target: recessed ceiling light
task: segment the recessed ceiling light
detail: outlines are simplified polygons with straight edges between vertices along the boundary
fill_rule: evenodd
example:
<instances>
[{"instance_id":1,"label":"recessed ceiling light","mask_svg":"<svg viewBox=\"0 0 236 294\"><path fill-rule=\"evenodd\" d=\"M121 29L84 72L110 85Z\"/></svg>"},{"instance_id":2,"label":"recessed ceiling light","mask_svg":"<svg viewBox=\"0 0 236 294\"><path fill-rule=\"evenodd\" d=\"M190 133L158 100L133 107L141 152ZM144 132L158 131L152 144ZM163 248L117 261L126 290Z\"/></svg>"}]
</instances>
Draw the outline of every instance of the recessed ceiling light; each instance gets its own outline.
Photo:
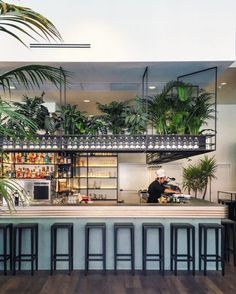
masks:
<instances>
[{"instance_id":1,"label":"recessed ceiling light","mask_svg":"<svg viewBox=\"0 0 236 294\"><path fill-rule=\"evenodd\" d=\"M219 86L218 89L221 89L223 87Z\"/></svg>"},{"instance_id":2,"label":"recessed ceiling light","mask_svg":"<svg viewBox=\"0 0 236 294\"><path fill-rule=\"evenodd\" d=\"M151 91L152 90L156 89L156 86L150 86L148 87Z\"/></svg>"},{"instance_id":3,"label":"recessed ceiling light","mask_svg":"<svg viewBox=\"0 0 236 294\"><path fill-rule=\"evenodd\" d=\"M223 86L228 84L225 82L221 82L222 87Z\"/></svg>"},{"instance_id":4,"label":"recessed ceiling light","mask_svg":"<svg viewBox=\"0 0 236 294\"><path fill-rule=\"evenodd\" d=\"M88 99L84 99L83 102L88 103L91 101Z\"/></svg>"}]
</instances>

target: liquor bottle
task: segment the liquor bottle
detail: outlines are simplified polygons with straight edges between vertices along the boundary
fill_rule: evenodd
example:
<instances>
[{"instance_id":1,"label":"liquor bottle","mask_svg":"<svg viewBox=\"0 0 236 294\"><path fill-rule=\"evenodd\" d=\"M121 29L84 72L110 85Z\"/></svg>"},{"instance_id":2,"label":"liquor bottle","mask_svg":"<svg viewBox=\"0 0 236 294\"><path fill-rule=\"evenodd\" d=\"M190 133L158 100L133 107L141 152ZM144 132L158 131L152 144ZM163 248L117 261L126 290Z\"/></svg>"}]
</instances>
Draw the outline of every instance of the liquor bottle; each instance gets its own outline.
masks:
<instances>
[{"instance_id":1,"label":"liquor bottle","mask_svg":"<svg viewBox=\"0 0 236 294\"><path fill-rule=\"evenodd\" d=\"M45 164L49 164L49 158L48 153L46 153L45 158Z\"/></svg>"},{"instance_id":2,"label":"liquor bottle","mask_svg":"<svg viewBox=\"0 0 236 294\"><path fill-rule=\"evenodd\" d=\"M32 178L36 178L36 176L35 169L32 169L32 177L31 175Z\"/></svg>"},{"instance_id":3,"label":"liquor bottle","mask_svg":"<svg viewBox=\"0 0 236 294\"><path fill-rule=\"evenodd\" d=\"M22 162L21 159L21 153L18 153L17 158L17 163L21 163Z\"/></svg>"},{"instance_id":4,"label":"liquor bottle","mask_svg":"<svg viewBox=\"0 0 236 294\"><path fill-rule=\"evenodd\" d=\"M47 165L46 172L46 176L49 177L50 175L49 165L48 167Z\"/></svg>"},{"instance_id":5,"label":"liquor bottle","mask_svg":"<svg viewBox=\"0 0 236 294\"><path fill-rule=\"evenodd\" d=\"M25 157L23 153L21 159L22 164L23 163L27 163L25 161Z\"/></svg>"},{"instance_id":6,"label":"liquor bottle","mask_svg":"<svg viewBox=\"0 0 236 294\"><path fill-rule=\"evenodd\" d=\"M53 167L51 167L50 174L51 177L54 177L54 171Z\"/></svg>"},{"instance_id":7,"label":"liquor bottle","mask_svg":"<svg viewBox=\"0 0 236 294\"><path fill-rule=\"evenodd\" d=\"M63 169L63 177L66 178L67 178L67 171L64 167Z\"/></svg>"}]
</instances>

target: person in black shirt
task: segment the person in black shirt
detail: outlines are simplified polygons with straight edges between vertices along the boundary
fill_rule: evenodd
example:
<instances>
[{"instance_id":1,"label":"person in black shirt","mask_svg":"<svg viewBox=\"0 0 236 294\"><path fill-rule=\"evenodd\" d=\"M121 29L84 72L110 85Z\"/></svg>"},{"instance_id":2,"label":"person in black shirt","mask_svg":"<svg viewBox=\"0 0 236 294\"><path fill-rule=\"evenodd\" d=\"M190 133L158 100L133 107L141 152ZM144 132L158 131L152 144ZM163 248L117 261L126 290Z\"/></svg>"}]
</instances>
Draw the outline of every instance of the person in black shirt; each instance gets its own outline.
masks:
<instances>
[{"instance_id":1,"label":"person in black shirt","mask_svg":"<svg viewBox=\"0 0 236 294\"><path fill-rule=\"evenodd\" d=\"M158 200L164 192L169 193L175 193L176 191L170 189L166 189L163 185L163 184L166 180L166 177L164 169L160 169L156 171L157 178L149 185L148 189L148 193L149 195L147 203L157 203L158 201Z\"/></svg>"}]
</instances>

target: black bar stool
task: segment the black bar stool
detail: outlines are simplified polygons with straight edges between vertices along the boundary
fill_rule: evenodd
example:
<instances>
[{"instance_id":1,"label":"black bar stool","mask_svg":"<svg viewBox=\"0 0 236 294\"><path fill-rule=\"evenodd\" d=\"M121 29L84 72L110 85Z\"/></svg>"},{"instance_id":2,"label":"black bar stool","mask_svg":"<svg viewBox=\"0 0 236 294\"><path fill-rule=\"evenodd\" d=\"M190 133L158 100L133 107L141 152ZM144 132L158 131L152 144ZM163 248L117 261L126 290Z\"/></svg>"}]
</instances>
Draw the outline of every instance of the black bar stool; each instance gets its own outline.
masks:
<instances>
[{"instance_id":1,"label":"black bar stool","mask_svg":"<svg viewBox=\"0 0 236 294\"><path fill-rule=\"evenodd\" d=\"M16 272L16 264L18 261L18 269L21 270L21 262L30 261L31 263L31 275L35 274L34 273L34 262L35 264L35 270L38 270L38 223L19 223L21 224L14 225L13 228L13 273L15 276ZM30 253L24 254L22 252L22 247L23 243L22 236L26 230L30 230ZM18 256L17 253L17 242L18 244ZM17 239L18 236L18 241Z\"/></svg>"},{"instance_id":2,"label":"black bar stool","mask_svg":"<svg viewBox=\"0 0 236 294\"><path fill-rule=\"evenodd\" d=\"M117 272L117 261L129 261L131 262L131 266L132 274L134 274L135 268L135 259L134 240L134 227L133 223L114 223L114 269L116 274ZM123 253L125 254L118 253L118 248L117 244L118 238L118 231L122 229L124 229L129 230L130 234L130 239L131 249L130 253Z\"/></svg>"},{"instance_id":3,"label":"black bar stool","mask_svg":"<svg viewBox=\"0 0 236 294\"><path fill-rule=\"evenodd\" d=\"M221 223L224 227L225 233L225 260L229 261L230 257L230 253L232 253L233 254L234 266L236 266L236 222L232 220L228 219L223 219L222 218ZM232 231L232 249L230 246L230 237Z\"/></svg>"},{"instance_id":4,"label":"black bar stool","mask_svg":"<svg viewBox=\"0 0 236 294\"><path fill-rule=\"evenodd\" d=\"M216 270L218 270L218 263L221 262L222 271L222 275L224 275L225 266L224 255L225 234L224 227L223 225L215 223L199 223L199 271L201 271L201 263L203 260L204 264L204 275L206 275L207 267L207 262L215 262L216 264ZM209 230L211 230L215 231L215 254L208 254L207 251L207 234ZM219 254L219 232L221 232L221 254ZM203 254L202 251L202 240L203 242ZM202 237L203 234L203 239ZM211 245L212 247L212 242Z\"/></svg>"},{"instance_id":5,"label":"black bar stool","mask_svg":"<svg viewBox=\"0 0 236 294\"><path fill-rule=\"evenodd\" d=\"M234 221L236 221L236 201L232 201L228 203L227 202L228 208L228 218Z\"/></svg>"},{"instance_id":6,"label":"black bar stool","mask_svg":"<svg viewBox=\"0 0 236 294\"><path fill-rule=\"evenodd\" d=\"M103 273L107 272L106 271L106 224L104 223L87 223L85 226L85 275L87 275L89 268L89 261L102 261L103 267ZM97 229L101 230L102 236L102 253L90 253L90 231L96 229Z\"/></svg>"},{"instance_id":7,"label":"black bar stool","mask_svg":"<svg viewBox=\"0 0 236 294\"><path fill-rule=\"evenodd\" d=\"M56 262L59 261L68 261L69 267L69 274L70 276L72 269L73 271L73 223L54 223L51 227L51 275L52 275L54 270L56 270ZM68 230L68 253L58 254L57 251L57 235L58 229L64 229Z\"/></svg>"},{"instance_id":8,"label":"black bar stool","mask_svg":"<svg viewBox=\"0 0 236 294\"><path fill-rule=\"evenodd\" d=\"M170 243L171 249L170 247L171 261L171 271L173 271L173 262L174 264L174 272L176 276L177 274L177 263L180 262L187 262L187 268L189 272L190 270L190 263L192 263L192 274L195 275L195 227L192 225L188 223L171 223L170 226ZM179 230L186 230L187 236L187 254L179 254L178 251L178 234ZM190 243L192 243L192 246L190 246ZM192 235L192 239L191 237L190 235Z\"/></svg>"},{"instance_id":9,"label":"black bar stool","mask_svg":"<svg viewBox=\"0 0 236 294\"><path fill-rule=\"evenodd\" d=\"M159 261L160 270L162 271L162 274L164 274L164 267L165 269L164 262L164 228L163 224L159 223L143 223L142 226L142 249L143 257L142 255L143 263L143 271L146 273L147 262L150 261ZM157 230L159 239L159 253L151 254L147 253L147 233L149 229L153 229Z\"/></svg>"},{"instance_id":10,"label":"black bar stool","mask_svg":"<svg viewBox=\"0 0 236 294\"><path fill-rule=\"evenodd\" d=\"M12 270L12 224L10 223L1 223L0 226L0 230L2 230L3 237L3 243L2 241L3 247L3 252L4 253L0 254L0 262L3 262L4 264L4 275L7 275L7 262L9 259L10 263L10 270ZM9 252L9 253L6 252L10 251ZM9 234L9 239L8 237ZM8 245L9 243L9 247Z\"/></svg>"}]
</instances>

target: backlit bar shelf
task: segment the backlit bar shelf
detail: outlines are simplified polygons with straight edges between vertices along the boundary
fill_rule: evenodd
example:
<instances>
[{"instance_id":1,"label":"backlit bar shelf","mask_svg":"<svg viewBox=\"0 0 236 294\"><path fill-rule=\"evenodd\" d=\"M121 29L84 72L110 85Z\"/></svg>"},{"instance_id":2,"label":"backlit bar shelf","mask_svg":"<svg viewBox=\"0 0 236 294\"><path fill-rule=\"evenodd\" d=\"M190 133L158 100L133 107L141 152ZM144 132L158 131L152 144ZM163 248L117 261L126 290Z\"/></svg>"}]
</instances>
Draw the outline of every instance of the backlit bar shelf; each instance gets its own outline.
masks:
<instances>
[{"instance_id":1,"label":"backlit bar shelf","mask_svg":"<svg viewBox=\"0 0 236 294\"><path fill-rule=\"evenodd\" d=\"M5 151L34 151L38 152L49 151L65 151L88 152L141 152L174 151L197 151L214 150L215 146L214 142L215 136L209 135L129 135L99 135L95 136L91 135L71 136L50 136L46 135L42 136L41 135L33 138L34 139L6 138L1 138L1 149Z\"/></svg>"}]
</instances>

